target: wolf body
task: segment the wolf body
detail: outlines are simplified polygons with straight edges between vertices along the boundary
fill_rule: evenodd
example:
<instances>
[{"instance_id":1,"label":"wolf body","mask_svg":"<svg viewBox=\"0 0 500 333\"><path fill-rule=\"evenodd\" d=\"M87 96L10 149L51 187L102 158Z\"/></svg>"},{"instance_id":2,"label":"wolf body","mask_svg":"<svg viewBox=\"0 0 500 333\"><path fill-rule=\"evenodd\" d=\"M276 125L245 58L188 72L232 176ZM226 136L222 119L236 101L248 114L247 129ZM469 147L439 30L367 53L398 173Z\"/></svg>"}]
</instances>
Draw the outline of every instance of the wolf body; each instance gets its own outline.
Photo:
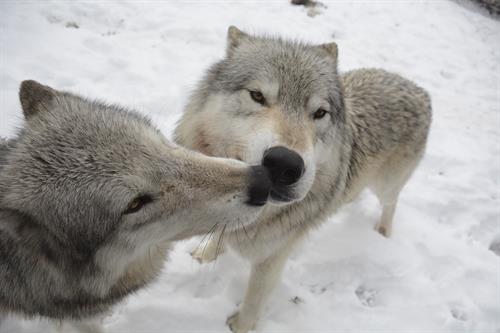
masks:
<instances>
[{"instance_id":1,"label":"wolf body","mask_svg":"<svg viewBox=\"0 0 500 333\"><path fill-rule=\"evenodd\" d=\"M257 223L242 230L236 230L224 236L224 243L251 261L252 265L248 287L239 311L230 317L227 323L234 332L246 332L254 328L267 299L277 282L290 251L301 238L312 228L319 225L342 205L353 200L364 188L369 188L376 194L383 208L381 219L375 229L388 238L392 230L392 221L399 193L417 165L424 153L431 120L431 102L426 91L407 79L380 69L362 69L339 74L337 70L338 49L335 43L312 45L275 38L251 36L231 26L228 32L226 57L211 67L194 92L175 131L175 140L180 144L213 156L230 157L253 163L265 160L267 153L275 147L283 147L300 155L304 164L300 177L292 184L280 188L281 193L271 189L271 204L263 211ZM193 252L193 256L201 261L209 261L216 258L215 244L210 243Z\"/></svg>"}]
</instances>

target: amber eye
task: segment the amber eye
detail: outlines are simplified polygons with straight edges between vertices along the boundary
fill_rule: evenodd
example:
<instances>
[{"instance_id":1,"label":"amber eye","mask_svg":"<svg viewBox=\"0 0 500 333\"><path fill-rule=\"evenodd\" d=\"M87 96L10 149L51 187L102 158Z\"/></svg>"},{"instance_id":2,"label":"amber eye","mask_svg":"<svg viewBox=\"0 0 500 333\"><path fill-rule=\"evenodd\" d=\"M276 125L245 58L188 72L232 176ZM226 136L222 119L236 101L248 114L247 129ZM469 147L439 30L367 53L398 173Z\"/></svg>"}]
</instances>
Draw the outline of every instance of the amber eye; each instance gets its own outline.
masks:
<instances>
[{"instance_id":1,"label":"amber eye","mask_svg":"<svg viewBox=\"0 0 500 333\"><path fill-rule=\"evenodd\" d=\"M250 95L253 100L258 103L262 105L264 105L266 101L262 93L258 91L250 91Z\"/></svg>"},{"instance_id":2,"label":"amber eye","mask_svg":"<svg viewBox=\"0 0 500 333\"><path fill-rule=\"evenodd\" d=\"M324 117L328 112L326 110L322 109L318 109L313 115L313 118L316 119L320 119Z\"/></svg>"},{"instance_id":3,"label":"amber eye","mask_svg":"<svg viewBox=\"0 0 500 333\"><path fill-rule=\"evenodd\" d=\"M132 200L125 211L124 214L129 214L134 213L138 211L144 207L144 206L153 201L153 198L149 195L141 195Z\"/></svg>"}]
</instances>

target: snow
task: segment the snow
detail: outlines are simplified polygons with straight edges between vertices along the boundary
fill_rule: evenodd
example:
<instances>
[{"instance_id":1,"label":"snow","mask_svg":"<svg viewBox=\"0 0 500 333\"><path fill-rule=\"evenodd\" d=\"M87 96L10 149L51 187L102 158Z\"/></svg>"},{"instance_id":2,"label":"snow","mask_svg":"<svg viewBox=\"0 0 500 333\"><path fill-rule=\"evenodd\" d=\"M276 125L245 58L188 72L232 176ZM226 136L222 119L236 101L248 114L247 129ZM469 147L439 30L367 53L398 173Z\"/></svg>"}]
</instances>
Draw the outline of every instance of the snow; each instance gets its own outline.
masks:
<instances>
[{"instance_id":1,"label":"snow","mask_svg":"<svg viewBox=\"0 0 500 333\"><path fill-rule=\"evenodd\" d=\"M365 192L359 200L343 208L318 230L314 231L293 254L287 265L282 282L274 294L258 328L261 332L400 332L500 332L500 256L492 251L500 245L500 22L457 2L445 1L409 1L331 2L314 17L307 16L307 9L291 5L286 1L254 2L58 2L25 2L3 1L0 5L0 136L11 136L22 121L17 92L20 82L25 79L34 79L57 88L135 108L149 115L165 134L170 135L190 92L206 67L224 55L226 27L233 24L248 32L274 34L315 43L338 41L340 52L339 66L342 71L363 67L380 67L397 72L415 81L430 92L433 102L434 117L427 153L419 168L402 193L396 213L393 238L386 239L372 231L381 211L373 195ZM177 243L159 281L116 307L115 312L103 320L107 332L229 332L225 325L226 317L235 311L243 295L249 269L248 264L231 252L225 254L214 264L201 265L190 258L189 251L198 244L199 238ZM45 320L27 320L12 316L3 321L0 332L50 332L53 327Z\"/></svg>"}]
</instances>

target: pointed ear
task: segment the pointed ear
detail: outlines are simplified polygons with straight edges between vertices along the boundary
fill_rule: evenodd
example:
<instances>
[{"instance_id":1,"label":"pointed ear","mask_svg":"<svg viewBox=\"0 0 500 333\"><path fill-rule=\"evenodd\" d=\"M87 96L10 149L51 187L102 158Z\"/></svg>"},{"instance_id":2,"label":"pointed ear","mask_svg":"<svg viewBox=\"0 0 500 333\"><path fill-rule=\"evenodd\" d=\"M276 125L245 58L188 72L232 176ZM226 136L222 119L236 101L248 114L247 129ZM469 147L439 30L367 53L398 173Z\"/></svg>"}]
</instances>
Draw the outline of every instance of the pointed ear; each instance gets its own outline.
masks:
<instances>
[{"instance_id":1,"label":"pointed ear","mask_svg":"<svg viewBox=\"0 0 500 333\"><path fill-rule=\"evenodd\" d=\"M51 103L56 96L57 92L53 89L49 87L32 80L26 80L21 83L19 94L19 96L25 118L28 119L35 114L39 112L43 112L49 108Z\"/></svg>"},{"instance_id":2,"label":"pointed ear","mask_svg":"<svg viewBox=\"0 0 500 333\"><path fill-rule=\"evenodd\" d=\"M236 27L231 25L228 29L227 36L227 45L226 52L227 50L227 55L230 56L234 53L234 50L246 39L250 36Z\"/></svg>"},{"instance_id":3,"label":"pointed ear","mask_svg":"<svg viewBox=\"0 0 500 333\"><path fill-rule=\"evenodd\" d=\"M317 46L319 48L327 52L328 55L334 59L335 63L336 64L337 64L338 56L338 47L336 43L335 42L331 42L331 43L322 44Z\"/></svg>"}]
</instances>

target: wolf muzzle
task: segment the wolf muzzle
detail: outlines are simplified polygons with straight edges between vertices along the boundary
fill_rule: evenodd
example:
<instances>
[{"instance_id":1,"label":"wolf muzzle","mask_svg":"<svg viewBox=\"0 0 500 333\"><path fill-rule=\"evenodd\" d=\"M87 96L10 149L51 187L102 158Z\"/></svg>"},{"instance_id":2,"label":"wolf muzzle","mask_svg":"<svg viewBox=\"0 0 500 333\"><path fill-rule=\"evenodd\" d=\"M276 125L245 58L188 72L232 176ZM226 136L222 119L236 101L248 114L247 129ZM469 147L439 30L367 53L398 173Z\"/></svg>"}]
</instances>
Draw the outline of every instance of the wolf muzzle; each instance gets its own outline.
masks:
<instances>
[{"instance_id":1,"label":"wolf muzzle","mask_svg":"<svg viewBox=\"0 0 500 333\"><path fill-rule=\"evenodd\" d=\"M262 165L267 168L270 174L272 185L270 195L273 200L284 202L291 202L294 198L292 193L294 185L301 179L305 171L305 164L303 158L297 153L287 148L279 146L269 148L265 151L263 156Z\"/></svg>"},{"instance_id":2,"label":"wolf muzzle","mask_svg":"<svg viewBox=\"0 0 500 333\"><path fill-rule=\"evenodd\" d=\"M305 168L304 162L302 158L298 153L281 146L278 146L267 149L264 153L262 164L267 167L271 174L271 179L274 185L279 186L289 186L295 184L300 179L304 172Z\"/></svg>"},{"instance_id":3,"label":"wolf muzzle","mask_svg":"<svg viewBox=\"0 0 500 333\"><path fill-rule=\"evenodd\" d=\"M262 206L268 201L269 197L277 201L288 202L293 200L291 193L294 184L298 182L304 173L305 169L305 163L301 156L297 153L282 146L278 146L267 149L264 154L261 166L252 166L251 169L250 183L248 192L249 196L248 204L258 206Z\"/></svg>"},{"instance_id":4,"label":"wolf muzzle","mask_svg":"<svg viewBox=\"0 0 500 333\"><path fill-rule=\"evenodd\" d=\"M248 191L248 199L247 203L250 205L259 206L265 205L268 200L272 184L269 171L265 167L261 166L252 166L250 173L250 179Z\"/></svg>"}]
</instances>

